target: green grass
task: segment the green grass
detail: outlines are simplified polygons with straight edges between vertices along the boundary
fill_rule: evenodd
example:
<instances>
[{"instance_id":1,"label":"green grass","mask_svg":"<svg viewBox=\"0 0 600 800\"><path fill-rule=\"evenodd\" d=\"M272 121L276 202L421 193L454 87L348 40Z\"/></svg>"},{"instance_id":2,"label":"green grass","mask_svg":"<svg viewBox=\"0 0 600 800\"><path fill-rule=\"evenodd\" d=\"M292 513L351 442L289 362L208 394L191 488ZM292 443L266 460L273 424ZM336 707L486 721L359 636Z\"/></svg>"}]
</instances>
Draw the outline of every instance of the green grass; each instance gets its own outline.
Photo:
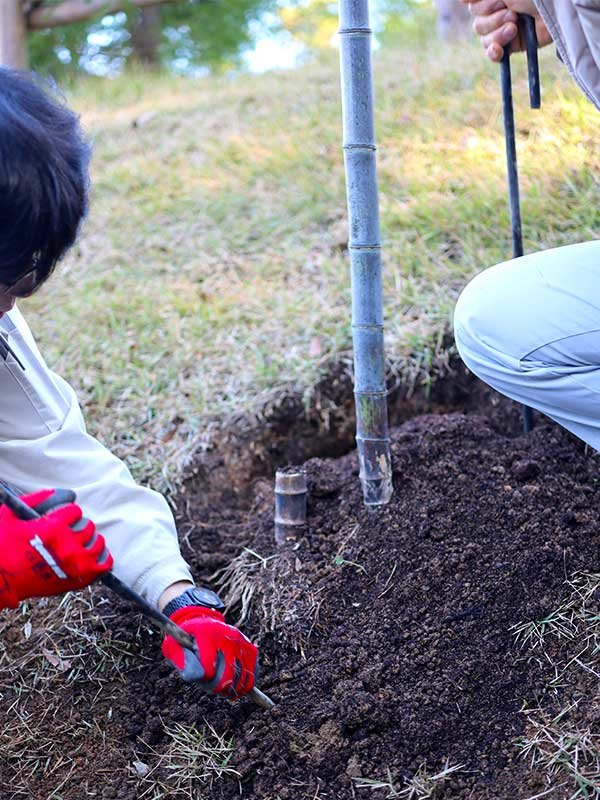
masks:
<instances>
[{"instance_id":1,"label":"green grass","mask_svg":"<svg viewBox=\"0 0 600 800\"><path fill-rule=\"evenodd\" d=\"M22 306L50 364L77 387L91 430L130 462L136 474L160 486L162 477L175 474L183 454L212 418L257 407L269 396L294 388L306 392L331 361L350 359L349 279L337 57L332 53L310 68L277 74L196 80L131 74L114 81L84 80L70 96L95 144L92 211L79 244L64 263L57 278ZM429 53L408 46L382 49L375 58L377 131L384 259L387 351L393 370L426 378L440 354L441 335L449 329L454 299L470 276L511 254L497 66L486 63L477 46L446 49L437 44ZM528 110L524 69L514 67L526 250L533 250L591 238L600 221L598 115L573 84L551 51L542 57L543 111Z\"/></svg>"}]
</instances>

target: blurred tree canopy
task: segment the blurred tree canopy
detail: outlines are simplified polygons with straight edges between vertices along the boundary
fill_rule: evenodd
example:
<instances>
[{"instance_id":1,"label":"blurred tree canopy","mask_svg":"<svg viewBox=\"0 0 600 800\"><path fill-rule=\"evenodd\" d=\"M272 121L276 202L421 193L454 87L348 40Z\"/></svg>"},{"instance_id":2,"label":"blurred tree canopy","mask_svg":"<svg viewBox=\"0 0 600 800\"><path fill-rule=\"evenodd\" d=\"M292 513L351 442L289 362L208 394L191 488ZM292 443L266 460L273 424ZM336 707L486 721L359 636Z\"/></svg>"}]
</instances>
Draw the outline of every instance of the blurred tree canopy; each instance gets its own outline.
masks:
<instances>
[{"instance_id":1,"label":"blurred tree canopy","mask_svg":"<svg viewBox=\"0 0 600 800\"><path fill-rule=\"evenodd\" d=\"M30 64L33 69L53 75L62 81L81 72L111 76L137 61L147 67L163 67L186 74L204 71L219 71L239 65L243 51L252 46L256 29L264 33L283 30L311 50L332 46L338 25L338 3L334 0L181 0L145 8L126 3L122 11L96 16L85 21L30 32L28 39ZM381 43L400 38L428 38L436 18L434 0L371 0L372 25ZM51 6L55 0L44 0L44 5Z\"/></svg>"},{"instance_id":2,"label":"blurred tree canopy","mask_svg":"<svg viewBox=\"0 0 600 800\"><path fill-rule=\"evenodd\" d=\"M431 0L371 0L370 6L371 24L380 40L402 37L429 36L431 31L430 24L435 20L435 9ZM301 2L291 3L280 8L279 13L283 27L295 38L311 48L320 48L330 46L338 27L338 3L331 0L302 0Z\"/></svg>"},{"instance_id":3,"label":"blurred tree canopy","mask_svg":"<svg viewBox=\"0 0 600 800\"><path fill-rule=\"evenodd\" d=\"M252 43L251 24L274 6L276 0L186 0L143 9L125 6L124 10L81 22L30 32L28 41L30 64L33 69L50 74L62 80L81 71L103 75L116 74L126 65L138 60L147 65L162 66L177 71L189 73L201 68L216 70L237 64L242 51Z\"/></svg>"}]
</instances>

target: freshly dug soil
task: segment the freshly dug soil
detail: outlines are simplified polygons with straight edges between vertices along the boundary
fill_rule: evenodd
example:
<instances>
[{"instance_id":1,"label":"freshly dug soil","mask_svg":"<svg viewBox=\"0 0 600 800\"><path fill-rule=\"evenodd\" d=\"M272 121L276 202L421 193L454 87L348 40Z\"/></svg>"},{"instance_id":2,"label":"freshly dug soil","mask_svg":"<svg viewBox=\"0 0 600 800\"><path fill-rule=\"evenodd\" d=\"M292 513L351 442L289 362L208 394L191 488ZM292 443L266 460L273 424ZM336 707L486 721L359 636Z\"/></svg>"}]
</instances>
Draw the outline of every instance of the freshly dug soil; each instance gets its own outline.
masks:
<instances>
[{"instance_id":1,"label":"freshly dug soil","mask_svg":"<svg viewBox=\"0 0 600 800\"><path fill-rule=\"evenodd\" d=\"M462 767L437 787L434 797L457 800L522 800L548 788L544 776L528 767L514 743L523 733L522 703L544 698L544 679L534 663L521 657L510 626L542 617L562 601L565 578L577 571L598 568L598 460L560 430L543 419L527 437L518 432L517 412L502 404L492 418L459 414L418 416L392 431L395 493L389 506L370 512L363 505L354 452L335 460L313 459L307 462L310 498L308 530L297 541L278 548L273 537L272 489L264 480L255 484L253 506L239 505L234 495L204 497L190 485L182 500L181 529L186 537L185 553L201 581L232 561L223 591L252 594L244 630L261 644L261 688L279 704L270 714L243 700L232 706L185 685L161 662L157 639L120 605L98 604L96 615L111 615L110 630L151 660L129 660L125 672L94 695L84 683L53 680L52 689L66 718L75 704L89 742L77 767L56 795L50 793L63 773L54 771L51 781L40 772L31 774L29 798L195 798L277 800L345 800L397 796L423 765L430 775L452 766ZM233 755L228 765L240 774L193 784L189 796L164 765L152 775L172 788L161 794L130 768L134 760L152 766L169 745L165 730L176 723L206 725L233 740ZM16 693L0 692L0 728L14 716ZM0 779L6 788L14 784L18 768L15 758L0 759ZM36 636L6 646L4 658L20 658ZM10 617L1 636L22 626L22 619ZM360 785L366 779L390 784L386 789ZM574 789L565 786L550 797L569 798Z\"/></svg>"}]
</instances>

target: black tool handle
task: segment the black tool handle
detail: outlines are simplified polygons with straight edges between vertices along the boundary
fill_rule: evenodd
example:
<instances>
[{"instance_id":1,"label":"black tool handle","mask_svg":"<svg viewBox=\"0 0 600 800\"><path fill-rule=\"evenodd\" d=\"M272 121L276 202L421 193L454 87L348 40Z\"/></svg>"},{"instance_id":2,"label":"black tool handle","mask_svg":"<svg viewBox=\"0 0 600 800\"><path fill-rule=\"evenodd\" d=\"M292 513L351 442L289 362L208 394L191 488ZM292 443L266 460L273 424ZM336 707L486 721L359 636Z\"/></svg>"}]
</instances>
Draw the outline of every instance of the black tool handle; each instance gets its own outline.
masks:
<instances>
[{"instance_id":1,"label":"black tool handle","mask_svg":"<svg viewBox=\"0 0 600 800\"><path fill-rule=\"evenodd\" d=\"M524 255L517 159L514 111L510 57L510 47L506 45L500 66L503 113L509 194L513 258L518 258ZM533 429L533 416L531 407L523 405L523 429L526 434Z\"/></svg>"},{"instance_id":2,"label":"black tool handle","mask_svg":"<svg viewBox=\"0 0 600 800\"><path fill-rule=\"evenodd\" d=\"M530 100L530 107L538 110L541 106L541 94L539 68L538 53L538 43L534 17L523 13L520 17L523 23L525 34Z\"/></svg>"},{"instance_id":3,"label":"black tool handle","mask_svg":"<svg viewBox=\"0 0 600 800\"><path fill-rule=\"evenodd\" d=\"M511 223L513 259L523 256L523 245L520 200L517 160L514 109L513 102L511 68L509 46L504 48L504 53L501 63L501 84L505 138Z\"/></svg>"}]
</instances>

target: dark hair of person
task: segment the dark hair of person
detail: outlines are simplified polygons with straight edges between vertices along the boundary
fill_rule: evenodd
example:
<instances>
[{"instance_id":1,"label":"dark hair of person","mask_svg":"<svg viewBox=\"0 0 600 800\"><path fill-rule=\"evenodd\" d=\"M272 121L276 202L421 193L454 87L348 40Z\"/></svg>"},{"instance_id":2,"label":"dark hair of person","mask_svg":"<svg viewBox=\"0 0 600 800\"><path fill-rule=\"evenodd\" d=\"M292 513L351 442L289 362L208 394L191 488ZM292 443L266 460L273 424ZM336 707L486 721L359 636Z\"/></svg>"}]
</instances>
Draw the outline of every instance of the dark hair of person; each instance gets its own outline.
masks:
<instances>
[{"instance_id":1,"label":"dark hair of person","mask_svg":"<svg viewBox=\"0 0 600 800\"><path fill-rule=\"evenodd\" d=\"M36 287L48 278L59 260L74 243L82 220L87 213L89 180L88 173L91 150L82 133L78 117L33 74L0 67L0 283L9 286L34 270Z\"/></svg>"}]
</instances>

